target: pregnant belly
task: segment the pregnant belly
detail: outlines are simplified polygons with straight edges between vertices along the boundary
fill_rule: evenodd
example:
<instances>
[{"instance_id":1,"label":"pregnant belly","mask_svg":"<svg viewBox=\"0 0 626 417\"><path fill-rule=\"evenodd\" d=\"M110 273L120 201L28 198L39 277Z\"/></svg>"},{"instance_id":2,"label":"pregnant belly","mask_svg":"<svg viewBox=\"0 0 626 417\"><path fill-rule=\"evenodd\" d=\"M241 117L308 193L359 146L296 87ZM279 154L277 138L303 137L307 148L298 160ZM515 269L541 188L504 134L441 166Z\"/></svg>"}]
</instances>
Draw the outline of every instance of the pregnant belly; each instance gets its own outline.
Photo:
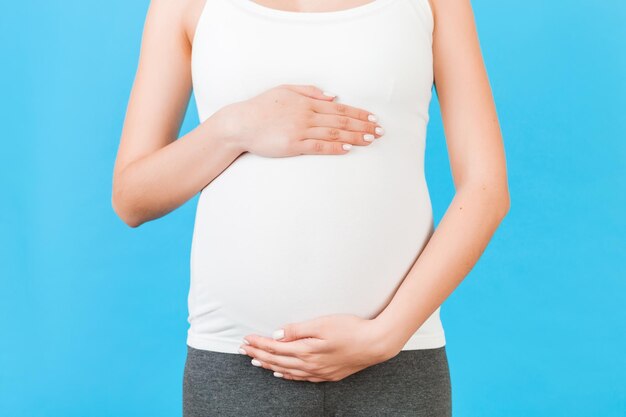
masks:
<instances>
[{"instance_id":1,"label":"pregnant belly","mask_svg":"<svg viewBox=\"0 0 626 417\"><path fill-rule=\"evenodd\" d=\"M310 319L324 314L349 313L372 319L386 306L417 258L433 231L431 205L419 157L398 156L393 158L365 149L359 154L336 156L309 155L287 158L265 158L245 153L202 192L198 205L192 247L190 302L190 323L208 332L228 331L235 328L268 334L283 323ZM212 315L221 319L211 324Z\"/></svg>"}]
</instances>

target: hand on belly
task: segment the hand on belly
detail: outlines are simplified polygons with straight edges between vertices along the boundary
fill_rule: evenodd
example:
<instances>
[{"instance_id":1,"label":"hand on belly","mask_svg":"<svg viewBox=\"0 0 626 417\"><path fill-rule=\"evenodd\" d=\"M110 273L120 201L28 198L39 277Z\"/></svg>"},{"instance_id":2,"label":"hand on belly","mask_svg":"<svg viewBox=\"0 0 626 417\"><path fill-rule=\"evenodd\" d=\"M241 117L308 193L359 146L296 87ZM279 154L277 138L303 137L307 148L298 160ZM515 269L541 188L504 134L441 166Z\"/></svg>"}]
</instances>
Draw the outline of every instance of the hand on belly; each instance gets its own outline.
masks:
<instances>
[{"instance_id":1,"label":"hand on belly","mask_svg":"<svg viewBox=\"0 0 626 417\"><path fill-rule=\"evenodd\" d=\"M255 334L248 334L240 347L240 352L253 357L252 364L273 371L275 376L293 380L304 380L313 382L338 381L365 368L384 361L393 355L388 343L384 340L383 331L373 319L366 319L350 314L332 314L301 322L286 324L274 334L279 340Z\"/></svg>"}]
</instances>

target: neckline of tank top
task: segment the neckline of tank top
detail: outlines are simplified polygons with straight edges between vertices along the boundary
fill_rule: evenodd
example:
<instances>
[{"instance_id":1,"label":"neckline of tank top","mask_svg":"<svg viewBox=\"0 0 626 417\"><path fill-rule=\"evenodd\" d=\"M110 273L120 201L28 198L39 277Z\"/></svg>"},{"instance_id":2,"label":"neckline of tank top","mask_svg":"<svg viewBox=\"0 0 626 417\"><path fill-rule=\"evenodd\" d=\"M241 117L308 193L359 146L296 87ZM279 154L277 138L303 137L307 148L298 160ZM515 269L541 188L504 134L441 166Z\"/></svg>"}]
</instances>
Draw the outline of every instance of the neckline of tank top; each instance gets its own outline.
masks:
<instances>
[{"instance_id":1,"label":"neckline of tank top","mask_svg":"<svg viewBox=\"0 0 626 417\"><path fill-rule=\"evenodd\" d=\"M371 0L366 3L346 9L335 10L331 11L311 12L300 12L277 9L263 5L252 0L222 0L241 7L251 12L266 16L287 19L291 19L304 21L309 20L317 21L324 20L331 20L352 17L369 13L379 9L389 4L392 4L401 0Z\"/></svg>"}]
</instances>

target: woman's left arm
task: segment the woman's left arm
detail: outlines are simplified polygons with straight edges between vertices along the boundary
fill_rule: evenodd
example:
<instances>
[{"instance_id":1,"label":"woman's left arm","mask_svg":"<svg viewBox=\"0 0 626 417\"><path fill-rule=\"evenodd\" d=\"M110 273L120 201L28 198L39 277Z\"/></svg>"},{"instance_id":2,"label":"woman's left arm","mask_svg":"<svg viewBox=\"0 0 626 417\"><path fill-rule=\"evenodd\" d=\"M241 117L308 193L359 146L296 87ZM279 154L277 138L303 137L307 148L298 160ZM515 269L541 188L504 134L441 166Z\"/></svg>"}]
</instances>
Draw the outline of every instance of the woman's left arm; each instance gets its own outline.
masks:
<instances>
[{"instance_id":1,"label":"woman's left arm","mask_svg":"<svg viewBox=\"0 0 626 417\"><path fill-rule=\"evenodd\" d=\"M408 339L456 288L477 262L492 236L509 209L510 205L504 148L494 102L480 47L472 9L469 0L433 0L432 8L436 18L433 40L434 73L436 91L439 100L456 194L434 233L387 307L376 318L384 344L383 349L391 356L395 355Z\"/></svg>"},{"instance_id":2,"label":"woman's left arm","mask_svg":"<svg viewBox=\"0 0 626 417\"><path fill-rule=\"evenodd\" d=\"M386 308L373 319L363 319L350 315L330 315L304 322L286 324L280 341L257 335L248 335L242 347L264 367L285 374L284 378L314 381L339 380L361 369L395 356L409 339L456 288L475 265L510 206L504 148L494 102L480 47L470 0L429 0L436 20L433 35L434 82L440 105L453 179L456 191L451 203L428 242Z\"/></svg>"}]
</instances>

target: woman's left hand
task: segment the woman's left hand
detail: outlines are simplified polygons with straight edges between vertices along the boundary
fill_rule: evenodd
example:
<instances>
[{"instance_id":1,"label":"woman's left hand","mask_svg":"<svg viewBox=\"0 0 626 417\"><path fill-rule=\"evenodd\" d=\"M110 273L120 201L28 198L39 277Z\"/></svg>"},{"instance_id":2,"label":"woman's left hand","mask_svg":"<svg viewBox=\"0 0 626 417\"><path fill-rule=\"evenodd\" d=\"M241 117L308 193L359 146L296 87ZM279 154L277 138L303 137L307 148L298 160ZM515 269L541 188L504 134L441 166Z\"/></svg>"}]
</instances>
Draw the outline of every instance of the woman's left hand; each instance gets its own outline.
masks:
<instances>
[{"instance_id":1,"label":"woman's left hand","mask_svg":"<svg viewBox=\"0 0 626 417\"><path fill-rule=\"evenodd\" d=\"M400 347L395 348L384 336L384 330L375 319L366 319L350 314L333 314L298 323L290 323L274 332L274 338L251 334L244 337L249 343L240 346L246 354L254 358L251 364L275 371L274 376L295 380L304 380L313 382L338 381L367 367L391 358L400 351Z\"/></svg>"}]
</instances>

